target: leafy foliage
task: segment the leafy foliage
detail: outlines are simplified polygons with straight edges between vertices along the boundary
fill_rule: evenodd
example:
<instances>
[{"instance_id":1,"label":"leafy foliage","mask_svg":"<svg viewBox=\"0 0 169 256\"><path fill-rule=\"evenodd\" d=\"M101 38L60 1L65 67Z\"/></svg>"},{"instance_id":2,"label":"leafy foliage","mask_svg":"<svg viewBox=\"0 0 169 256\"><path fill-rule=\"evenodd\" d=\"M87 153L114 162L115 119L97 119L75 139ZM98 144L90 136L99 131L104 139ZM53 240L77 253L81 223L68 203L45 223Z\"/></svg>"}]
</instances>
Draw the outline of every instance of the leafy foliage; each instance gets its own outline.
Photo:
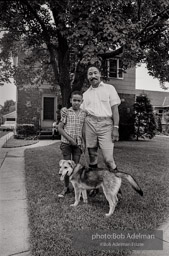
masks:
<instances>
[{"instance_id":1,"label":"leafy foliage","mask_svg":"<svg viewBox=\"0 0 169 256\"><path fill-rule=\"evenodd\" d=\"M8 100L4 102L4 107L3 105L0 111L0 114L4 115L9 113L15 110L15 102L12 100Z\"/></svg>"},{"instance_id":2,"label":"leafy foliage","mask_svg":"<svg viewBox=\"0 0 169 256\"><path fill-rule=\"evenodd\" d=\"M152 139L155 135L156 127L155 118L153 113L153 109L151 104L150 101L146 95L139 95L141 96L137 96L136 101L134 105L134 109L135 125L134 123L135 129L134 134L137 140L140 138L138 137L143 137L141 138L147 137L150 139Z\"/></svg>"},{"instance_id":3,"label":"leafy foliage","mask_svg":"<svg viewBox=\"0 0 169 256\"><path fill-rule=\"evenodd\" d=\"M2 0L0 3L0 27L5 32L0 42L1 48L0 59L1 57L0 65L1 73L0 80L3 82L9 81L9 77L14 73L18 84L23 83L23 79L33 85L38 79L39 83L48 82L57 88L57 83L60 87L63 100L63 106L67 104L69 94L74 88L81 89L84 81L84 71L89 62L94 62L103 63L106 58L114 57L120 54L123 61L123 66L124 70L129 67L135 65L140 62L146 62L150 74L160 80L162 85L169 80L168 72L169 50L169 31L168 27L169 9L169 4L168 0L152 0L148 1L144 0L119 0L115 1L109 0L88 0L84 1L80 0L65 0L61 1L57 0L18 0L8 1ZM10 64L11 54L14 56L25 52L29 52L16 68ZM72 52L74 57L72 62Z\"/></svg>"},{"instance_id":4,"label":"leafy foliage","mask_svg":"<svg viewBox=\"0 0 169 256\"><path fill-rule=\"evenodd\" d=\"M32 124L17 124L16 130L17 132L17 138L26 138L28 137L36 134L36 130L34 125Z\"/></svg>"}]
</instances>

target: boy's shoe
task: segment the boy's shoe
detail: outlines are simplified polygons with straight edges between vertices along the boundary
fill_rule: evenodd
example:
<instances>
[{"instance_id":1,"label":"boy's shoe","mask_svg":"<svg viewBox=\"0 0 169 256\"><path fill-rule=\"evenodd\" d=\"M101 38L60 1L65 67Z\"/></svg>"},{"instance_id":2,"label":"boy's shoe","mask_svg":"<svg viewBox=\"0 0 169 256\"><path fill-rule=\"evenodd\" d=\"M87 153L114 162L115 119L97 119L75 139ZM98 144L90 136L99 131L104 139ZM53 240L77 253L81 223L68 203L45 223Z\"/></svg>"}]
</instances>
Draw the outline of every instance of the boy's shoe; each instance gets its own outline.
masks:
<instances>
[{"instance_id":1,"label":"boy's shoe","mask_svg":"<svg viewBox=\"0 0 169 256\"><path fill-rule=\"evenodd\" d=\"M61 198L65 197L66 194L70 193L70 189L68 188L64 188L60 194L58 194L58 197Z\"/></svg>"}]
</instances>

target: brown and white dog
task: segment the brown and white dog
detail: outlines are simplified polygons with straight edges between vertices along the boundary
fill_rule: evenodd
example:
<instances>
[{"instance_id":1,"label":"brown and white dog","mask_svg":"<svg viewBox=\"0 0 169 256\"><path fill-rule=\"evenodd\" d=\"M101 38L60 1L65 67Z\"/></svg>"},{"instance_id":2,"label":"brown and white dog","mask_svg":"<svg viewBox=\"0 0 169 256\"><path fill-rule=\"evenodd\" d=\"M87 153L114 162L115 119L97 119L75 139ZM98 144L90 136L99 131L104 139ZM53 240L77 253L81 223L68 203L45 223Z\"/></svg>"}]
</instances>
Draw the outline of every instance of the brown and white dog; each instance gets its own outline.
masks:
<instances>
[{"instance_id":1,"label":"brown and white dog","mask_svg":"<svg viewBox=\"0 0 169 256\"><path fill-rule=\"evenodd\" d=\"M102 187L104 194L106 198L109 203L109 212L105 215L108 216L112 215L115 209L118 199L117 195L121 186L121 183L123 178L127 180L133 188L134 189L143 197L143 193L137 182L136 182L132 176L126 173L120 172L113 173L103 168L97 168L96 170L91 168L87 168L83 166L80 164L75 165L74 161L68 160L61 160L59 163L60 167L59 174L61 175L60 180L63 181L66 175L68 175L72 184L74 188L75 194L75 200L74 204L71 204L71 206L77 206L79 203L81 195L82 194L84 203L87 203L87 194L86 190L96 189L97 188Z\"/></svg>"}]
</instances>

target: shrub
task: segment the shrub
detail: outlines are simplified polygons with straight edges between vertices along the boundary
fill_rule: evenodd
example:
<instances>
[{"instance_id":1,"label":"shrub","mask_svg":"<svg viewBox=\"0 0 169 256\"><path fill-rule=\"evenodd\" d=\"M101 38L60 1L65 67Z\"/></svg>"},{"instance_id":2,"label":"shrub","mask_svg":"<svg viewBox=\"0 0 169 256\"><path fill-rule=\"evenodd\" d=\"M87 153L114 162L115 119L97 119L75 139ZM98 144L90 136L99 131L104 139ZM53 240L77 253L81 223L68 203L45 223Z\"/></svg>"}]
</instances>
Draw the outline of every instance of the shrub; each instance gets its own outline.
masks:
<instances>
[{"instance_id":1,"label":"shrub","mask_svg":"<svg viewBox=\"0 0 169 256\"><path fill-rule=\"evenodd\" d=\"M135 120L134 127L135 128L134 133L135 138L138 140L139 138L143 138L147 137L147 138L151 139L155 136L156 130L156 124L152 106L150 102L150 99L146 96L148 95L142 95L142 94L139 96L137 96L136 101L134 105L134 116Z\"/></svg>"},{"instance_id":2,"label":"shrub","mask_svg":"<svg viewBox=\"0 0 169 256\"><path fill-rule=\"evenodd\" d=\"M36 134L36 130L34 124L18 124L16 128L16 137L24 137L24 138L35 135Z\"/></svg>"}]
</instances>

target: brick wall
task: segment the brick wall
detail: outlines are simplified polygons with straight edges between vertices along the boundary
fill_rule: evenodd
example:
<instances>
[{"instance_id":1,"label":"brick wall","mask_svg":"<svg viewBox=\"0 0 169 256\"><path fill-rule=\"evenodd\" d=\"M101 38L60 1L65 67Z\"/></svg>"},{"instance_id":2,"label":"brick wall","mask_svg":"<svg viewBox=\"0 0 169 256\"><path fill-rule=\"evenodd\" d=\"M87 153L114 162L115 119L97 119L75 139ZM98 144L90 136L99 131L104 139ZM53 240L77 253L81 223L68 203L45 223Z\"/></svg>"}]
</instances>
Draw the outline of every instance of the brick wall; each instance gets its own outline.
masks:
<instances>
[{"instance_id":1,"label":"brick wall","mask_svg":"<svg viewBox=\"0 0 169 256\"><path fill-rule=\"evenodd\" d=\"M17 104L17 124L34 124L38 130L40 117L41 109L41 93L38 88L25 88L21 87L23 88L18 88L17 93L17 99L18 97Z\"/></svg>"}]
</instances>

